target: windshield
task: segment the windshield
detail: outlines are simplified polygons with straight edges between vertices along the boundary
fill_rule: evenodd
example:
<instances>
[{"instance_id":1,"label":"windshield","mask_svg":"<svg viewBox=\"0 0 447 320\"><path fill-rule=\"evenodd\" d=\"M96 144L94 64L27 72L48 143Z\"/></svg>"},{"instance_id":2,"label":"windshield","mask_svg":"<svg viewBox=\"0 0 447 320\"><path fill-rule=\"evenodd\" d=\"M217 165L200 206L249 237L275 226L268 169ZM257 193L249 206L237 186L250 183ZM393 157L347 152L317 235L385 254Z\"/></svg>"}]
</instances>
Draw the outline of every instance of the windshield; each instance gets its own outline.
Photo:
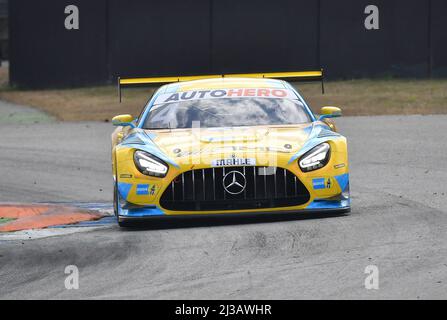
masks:
<instances>
[{"instance_id":1,"label":"windshield","mask_svg":"<svg viewBox=\"0 0 447 320\"><path fill-rule=\"evenodd\" d=\"M297 124L310 122L311 120L303 105L300 101L296 100L280 98L257 98L234 98L212 99L205 99L167 103L161 104L154 106L146 118L143 128L147 129L182 128L192 128L193 122L200 121L200 127L204 128L221 127L244 126L271 125Z\"/></svg>"}]
</instances>

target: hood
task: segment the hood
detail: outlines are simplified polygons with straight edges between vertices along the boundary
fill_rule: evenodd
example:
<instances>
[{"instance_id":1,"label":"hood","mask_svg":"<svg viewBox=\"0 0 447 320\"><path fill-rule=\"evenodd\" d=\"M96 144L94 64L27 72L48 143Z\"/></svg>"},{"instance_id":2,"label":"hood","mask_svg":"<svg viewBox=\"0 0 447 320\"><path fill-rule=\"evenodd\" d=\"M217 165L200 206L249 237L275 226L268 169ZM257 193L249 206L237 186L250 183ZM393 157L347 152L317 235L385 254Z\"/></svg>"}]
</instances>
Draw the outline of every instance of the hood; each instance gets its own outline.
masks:
<instances>
[{"instance_id":1,"label":"hood","mask_svg":"<svg viewBox=\"0 0 447 320\"><path fill-rule=\"evenodd\" d=\"M312 123L307 124L280 126L267 126L224 128L188 129L162 130L145 130L146 134L150 136L152 140L155 144L162 152L173 160L188 156L200 154L204 155L240 153L247 154L254 152L283 153L292 155L296 153L301 149L308 139L313 127Z\"/></svg>"}]
</instances>

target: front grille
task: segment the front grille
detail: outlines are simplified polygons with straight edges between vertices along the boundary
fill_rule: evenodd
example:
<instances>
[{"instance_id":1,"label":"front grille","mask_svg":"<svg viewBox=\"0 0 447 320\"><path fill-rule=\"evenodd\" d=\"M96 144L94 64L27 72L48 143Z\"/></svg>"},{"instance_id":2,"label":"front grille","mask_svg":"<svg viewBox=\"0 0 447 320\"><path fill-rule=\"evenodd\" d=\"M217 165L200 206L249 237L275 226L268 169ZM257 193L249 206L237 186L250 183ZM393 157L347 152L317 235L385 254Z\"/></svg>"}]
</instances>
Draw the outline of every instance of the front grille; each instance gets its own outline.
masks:
<instances>
[{"instance_id":1,"label":"front grille","mask_svg":"<svg viewBox=\"0 0 447 320\"><path fill-rule=\"evenodd\" d=\"M283 207L299 205L306 203L310 197L308 190L294 174L284 168L247 166L248 167L225 167L200 169L184 172L175 178L164 192L160 200L160 204L164 209L179 211L237 210ZM231 173L229 178L233 175L232 171L237 171L245 176L246 183L244 191L238 194L233 194L225 190L223 183L225 175Z\"/></svg>"}]
</instances>

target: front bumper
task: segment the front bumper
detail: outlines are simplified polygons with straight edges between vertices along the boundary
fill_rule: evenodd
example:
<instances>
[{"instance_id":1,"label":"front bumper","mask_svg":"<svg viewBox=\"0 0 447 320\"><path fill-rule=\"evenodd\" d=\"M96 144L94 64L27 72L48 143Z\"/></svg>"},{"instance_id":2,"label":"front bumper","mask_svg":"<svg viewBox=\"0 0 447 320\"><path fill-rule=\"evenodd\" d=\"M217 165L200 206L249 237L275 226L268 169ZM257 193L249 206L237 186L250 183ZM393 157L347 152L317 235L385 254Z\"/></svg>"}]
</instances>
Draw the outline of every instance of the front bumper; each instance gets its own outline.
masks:
<instances>
[{"instance_id":1,"label":"front bumper","mask_svg":"<svg viewBox=\"0 0 447 320\"><path fill-rule=\"evenodd\" d=\"M315 198L309 203L305 207L301 206L297 207L277 207L266 209L236 210L226 211L210 211L178 212L167 211L155 204L141 205L132 205L128 206L124 205L125 201L118 195L121 201L120 205L118 205L118 220L120 221L170 217L199 217L222 216L228 216L239 217L255 215L266 215L297 214L304 213L345 213L350 212L351 208L349 177L348 175L344 175L342 180L337 179L341 188L342 193L330 198Z\"/></svg>"},{"instance_id":2,"label":"front bumper","mask_svg":"<svg viewBox=\"0 0 447 320\"><path fill-rule=\"evenodd\" d=\"M180 214L167 214L160 208L156 206L142 206L138 208L125 209L119 208L118 218L120 222L124 221L146 219L160 218L191 217L208 217L213 216L236 217L268 215L296 214L305 213L347 213L351 211L350 200L348 197L340 200L316 200L303 209L273 208L267 211L220 212L198 212L187 214L182 213Z\"/></svg>"}]
</instances>

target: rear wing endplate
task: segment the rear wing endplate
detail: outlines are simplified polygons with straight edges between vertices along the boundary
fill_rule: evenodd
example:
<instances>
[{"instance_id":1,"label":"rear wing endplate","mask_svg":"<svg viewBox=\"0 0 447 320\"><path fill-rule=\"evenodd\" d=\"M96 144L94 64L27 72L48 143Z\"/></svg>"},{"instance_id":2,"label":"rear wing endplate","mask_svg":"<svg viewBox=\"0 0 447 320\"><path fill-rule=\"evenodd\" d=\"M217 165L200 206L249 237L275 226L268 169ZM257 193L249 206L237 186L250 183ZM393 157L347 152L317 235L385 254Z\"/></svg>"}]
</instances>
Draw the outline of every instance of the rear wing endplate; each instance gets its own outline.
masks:
<instances>
[{"instance_id":1,"label":"rear wing endplate","mask_svg":"<svg viewBox=\"0 0 447 320\"><path fill-rule=\"evenodd\" d=\"M321 86L322 94L324 94L324 78L323 69L315 71L280 72L262 73L231 74L213 75L180 76L137 78L124 78L118 77L118 88L119 100L121 103L122 97L122 88L130 87L147 86L164 84L187 81L206 79L230 77L251 78L260 78L283 79L291 81L300 81L304 82L313 81L321 81Z\"/></svg>"}]
</instances>

